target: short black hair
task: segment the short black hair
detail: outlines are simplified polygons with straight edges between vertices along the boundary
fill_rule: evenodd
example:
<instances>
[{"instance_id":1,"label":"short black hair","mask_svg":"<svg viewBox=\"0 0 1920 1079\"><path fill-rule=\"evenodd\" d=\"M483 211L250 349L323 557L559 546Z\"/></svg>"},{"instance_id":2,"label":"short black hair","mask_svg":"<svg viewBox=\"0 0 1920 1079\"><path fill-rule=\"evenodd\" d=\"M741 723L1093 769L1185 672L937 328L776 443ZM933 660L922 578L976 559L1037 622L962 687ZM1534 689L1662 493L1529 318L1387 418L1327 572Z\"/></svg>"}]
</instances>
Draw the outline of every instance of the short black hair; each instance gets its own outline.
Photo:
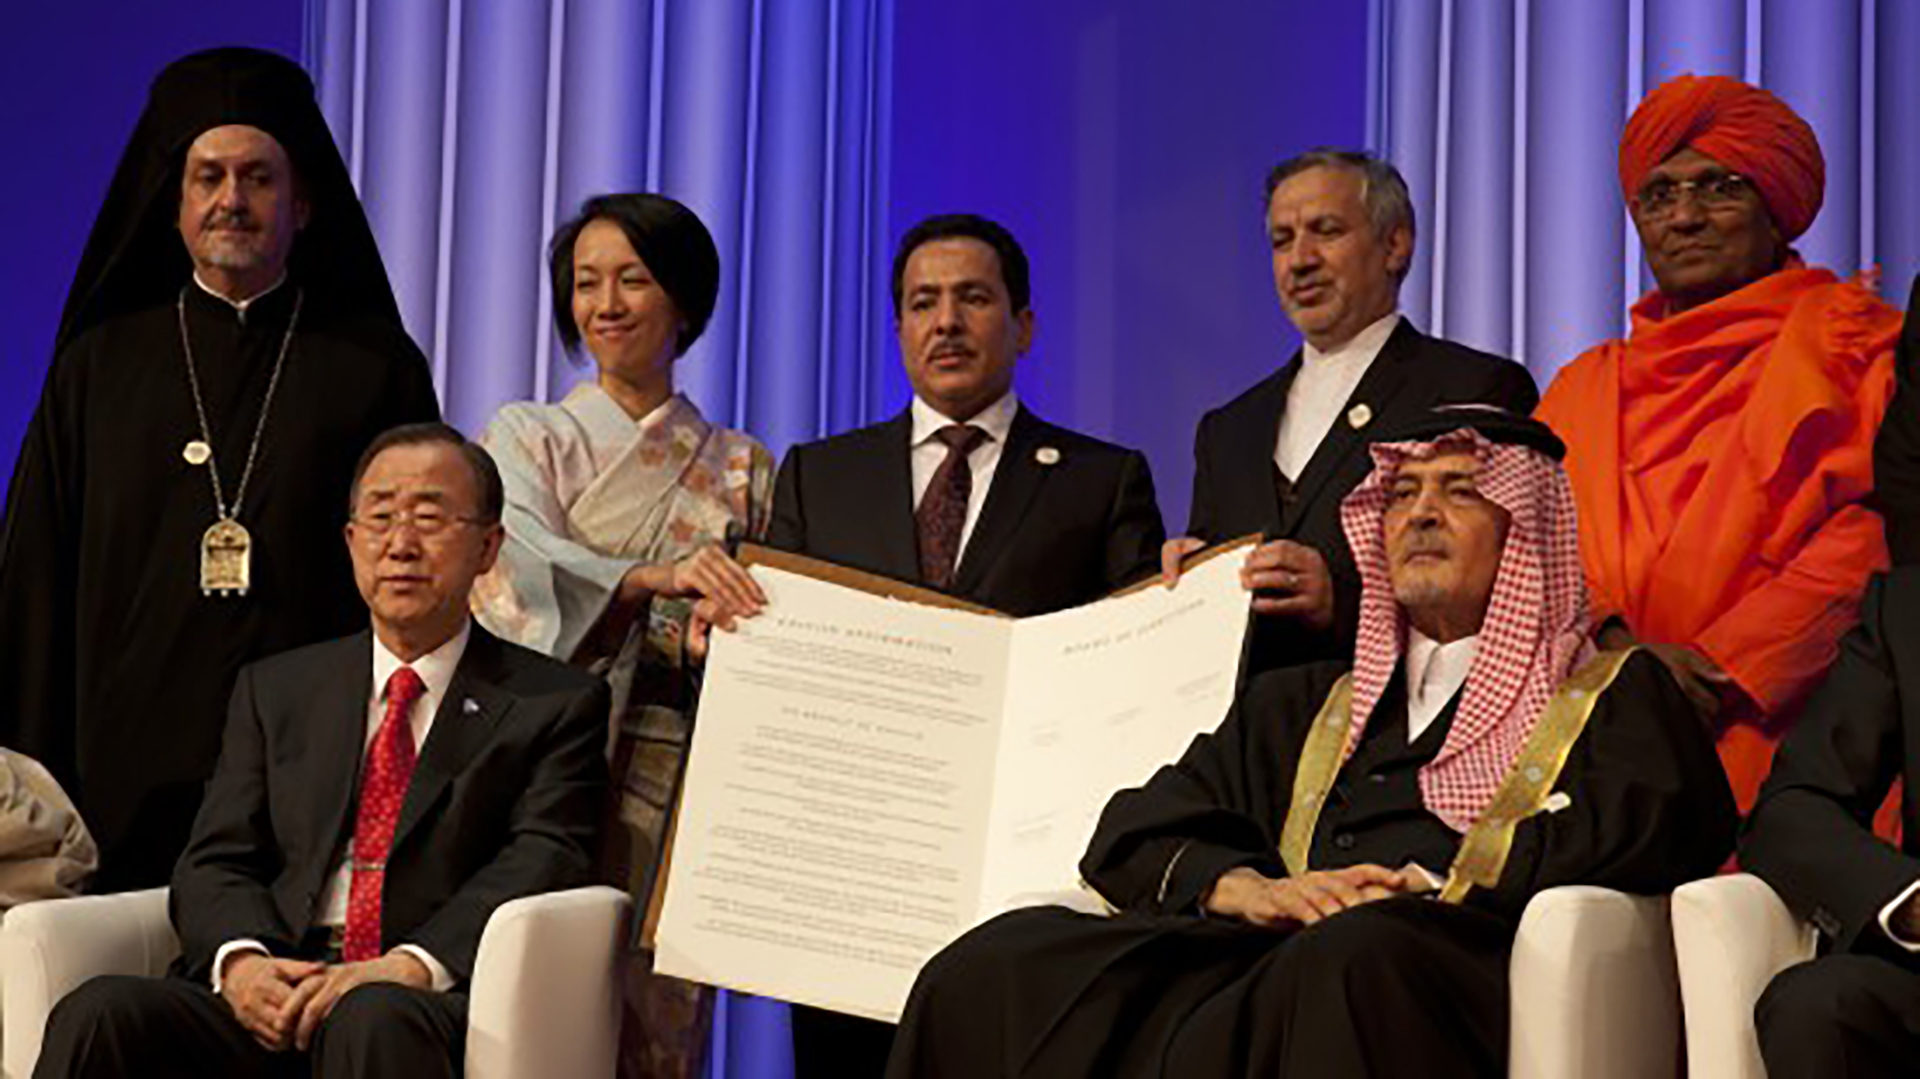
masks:
<instances>
[{"instance_id":1,"label":"short black hair","mask_svg":"<svg viewBox=\"0 0 1920 1079\"><path fill-rule=\"evenodd\" d=\"M480 494L479 515L486 524L497 524L501 519L504 507L503 483L496 464L487 450L450 425L437 421L400 425L384 431L369 444L356 463L349 492L349 516L356 510L360 484L371 463L384 451L395 446L439 443L454 446L469 466Z\"/></svg>"},{"instance_id":2,"label":"short black hair","mask_svg":"<svg viewBox=\"0 0 1920 1079\"><path fill-rule=\"evenodd\" d=\"M1025 311L1030 307L1030 271L1027 257L1018 242L1006 228L994 221L970 212L930 216L910 228L901 238L892 265L891 291L895 317L899 317L903 296L904 273L912 253L925 244L940 240L961 238L978 240L992 248L997 254L1003 282L1009 295L1013 314Z\"/></svg>"},{"instance_id":3,"label":"short black hair","mask_svg":"<svg viewBox=\"0 0 1920 1079\"><path fill-rule=\"evenodd\" d=\"M715 308L720 280L720 263L717 249L708 228L692 210L672 198L652 193L617 193L597 195L584 201L578 213L558 228L550 243L548 251L555 330L569 353L577 354L582 336L573 318L574 248L582 229L596 220L609 220L619 227L651 275L669 296L685 325L676 342L676 355L684 355L705 330Z\"/></svg>"}]
</instances>

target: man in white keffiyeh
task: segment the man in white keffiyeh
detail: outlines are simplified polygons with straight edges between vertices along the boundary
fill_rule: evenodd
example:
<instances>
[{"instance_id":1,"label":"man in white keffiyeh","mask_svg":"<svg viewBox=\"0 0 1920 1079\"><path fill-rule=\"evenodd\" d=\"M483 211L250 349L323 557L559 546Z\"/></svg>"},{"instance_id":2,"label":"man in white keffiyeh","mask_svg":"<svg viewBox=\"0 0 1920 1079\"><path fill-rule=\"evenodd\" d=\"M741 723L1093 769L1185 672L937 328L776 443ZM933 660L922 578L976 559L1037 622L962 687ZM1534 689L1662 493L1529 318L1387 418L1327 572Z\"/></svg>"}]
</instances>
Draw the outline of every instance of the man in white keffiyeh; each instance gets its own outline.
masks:
<instances>
[{"instance_id":1,"label":"man in white keffiyeh","mask_svg":"<svg viewBox=\"0 0 1920 1079\"><path fill-rule=\"evenodd\" d=\"M1080 870L1120 914L1100 919L1048 907L1012 912L965 935L924 967L903 1017L892 1076L1081 1075L1216 1077L1291 1075L1497 1075L1505 1069L1508 952L1522 910L1536 892L1562 884L1593 884L1648 894L1712 872L1731 850L1737 814L1709 734L1661 663L1640 653L1597 652L1591 642L1572 497L1559 462L1564 448L1545 426L1495 408L1451 405L1377 437L1372 474L1345 499L1342 520L1363 581L1355 660L1287 668L1253 678L1218 731L1198 737L1181 760L1109 802Z\"/></svg>"}]
</instances>

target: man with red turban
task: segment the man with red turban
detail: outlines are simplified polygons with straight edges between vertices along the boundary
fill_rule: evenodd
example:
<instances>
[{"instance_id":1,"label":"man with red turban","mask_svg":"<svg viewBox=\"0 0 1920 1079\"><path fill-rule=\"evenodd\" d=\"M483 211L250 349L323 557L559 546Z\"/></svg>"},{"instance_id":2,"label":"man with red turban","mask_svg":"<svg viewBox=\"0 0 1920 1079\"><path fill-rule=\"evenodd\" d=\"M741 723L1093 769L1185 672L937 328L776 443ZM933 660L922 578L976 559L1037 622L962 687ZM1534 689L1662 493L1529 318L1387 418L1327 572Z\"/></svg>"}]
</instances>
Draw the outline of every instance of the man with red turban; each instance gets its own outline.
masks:
<instances>
[{"instance_id":1,"label":"man with red turban","mask_svg":"<svg viewBox=\"0 0 1920 1079\"><path fill-rule=\"evenodd\" d=\"M1881 519L1865 504L1872 488L1871 444L1893 389L1892 355L1901 315L1860 285L1806 264L1789 245L1809 227L1823 202L1824 162L1814 133L1800 117L1770 93L1730 78L1687 75L1656 88L1627 121L1619 156L1622 187L1657 287L1633 306L1631 334L1590 349L1559 373L1536 412L1567 442L1583 558L1606 646L1643 642L1669 664L1702 711L1718 716L1722 756L1742 806L1750 805L1780 732L1835 655L1838 640L1855 622L1866 579L1888 561Z\"/></svg>"}]
</instances>

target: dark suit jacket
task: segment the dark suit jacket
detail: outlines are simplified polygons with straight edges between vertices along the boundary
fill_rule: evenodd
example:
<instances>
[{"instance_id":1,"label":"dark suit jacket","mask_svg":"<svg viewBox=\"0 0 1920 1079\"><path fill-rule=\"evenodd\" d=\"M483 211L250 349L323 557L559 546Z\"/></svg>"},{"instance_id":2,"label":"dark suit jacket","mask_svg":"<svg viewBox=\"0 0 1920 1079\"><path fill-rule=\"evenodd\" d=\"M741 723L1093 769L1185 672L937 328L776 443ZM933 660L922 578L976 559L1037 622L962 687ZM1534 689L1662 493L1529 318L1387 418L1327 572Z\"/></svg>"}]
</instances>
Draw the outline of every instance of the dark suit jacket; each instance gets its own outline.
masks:
<instances>
[{"instance_id":1,"label":"dark suit jacket","mask_svg":"<svg viewBox=\"0 0 1920 1079\"><path fill-rule=\"evenodd\" d=\"M1350 658L1358 619L1359 578L1338 517L1341 501L1372 469L1367 441L1375 432L1396 427L1442 403L1490 403L1527 416L1539 398L1532 376L1519 364L1421 333L1404 317L1367 371L1297 481L1286 484L1272 461L1290 386L1303 360L1298 351L1285 367L1202 419L1195 438L1195 469L1188 534L1214 543L1257 532L1267 539L1289 539L1317 549L1327 561L1335 590L1335 617L1331 630L1314 634L1290 619L1257 617L1249 640L1248 673L1314 661ZM1348 422L1351 411L1363 403L1371 414L1361 428Z\"/></svg>"},{"instance_id":2,"label":"dark suit jacket","mask_svg":"<svg viewBox=\"0 0 1920 1079\"><path fill-rule=\"evenodd\" d=\"M1874 487L1869 503L1885 520L1887 544L1894 563L1920 562L1920 276L1914 278L1903 328L1895 353L1896 390L1885 412L1873 447Z\"/></svg>"},{"instance_id":3,"label":"dark suit jacket","mask_svg":"<svg viewBox=\"0 0 1920 1079\"><path fill-rule=\"evenodd\" d=\"M606 794L605 742L610 691L600 679L495 637L476 625L424 743L396 827L383 888L383 948L410 942L428 951L461 982L470 977L482 929L496 906L511 898L590 883ZM219 946L242 937L259 940L278 956L297 956L318 915L316 904L352 834L371 691L371 631L277 655L241 669L233 692L222 751L188 845L173 874L169 909L183 948L177 973L204 980Z\"/></svg>"},{"instance_id":4,"label":"dark suit jacket","mask_svg":"<svg viewBox=\"0 0 1920 1079\"><path fill-rule=\"evenodd\" d=\"M1155 570L1164 533L1145 456L1044 422L1023 408L1016 414L979 517L957 567L952 594L1016 617L1044 613L1084 604ZM779 471L768 541L769 546L910 582L920 579L910 462L911 414L905 410L894 419L790 450ZM1045 446L1057 451L1057 461L1043 465L1035 455Z\"/></svg>"},{"instance_id":5,"label":"dark suit jacket","mask_svg":"<svg viewBox=\"0 0 1920 1079\"><path fill-rule=\"evenodd\" d=\"M1920 878L1920 695L1920 566L1901 566L1871 581L1863 602L1861 624L1842 639L1839 657L1776 753L1772 770L1750 814L1739 852L1742 866L1767 881L1795 910L1812 921L1838 950L1872 952L1920 964L1886 937L1878 925L1879 910ZM1897 849L1872 835L1872 819L1895 779L1902 777L1903 846Z\"/></svg>"}]
</instances>

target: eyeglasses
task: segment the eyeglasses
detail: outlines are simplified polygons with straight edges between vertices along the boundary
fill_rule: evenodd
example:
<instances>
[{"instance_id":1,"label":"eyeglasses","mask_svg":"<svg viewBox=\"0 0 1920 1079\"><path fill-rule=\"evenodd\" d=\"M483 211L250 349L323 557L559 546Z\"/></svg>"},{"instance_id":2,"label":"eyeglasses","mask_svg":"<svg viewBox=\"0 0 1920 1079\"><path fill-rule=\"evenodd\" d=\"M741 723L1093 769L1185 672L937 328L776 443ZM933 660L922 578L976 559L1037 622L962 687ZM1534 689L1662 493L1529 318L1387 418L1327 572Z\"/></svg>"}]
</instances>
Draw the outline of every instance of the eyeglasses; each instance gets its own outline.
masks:
<instances>
[{"instance_id":1,"label":"eyeglasses","mask_svg":"<svg viewBox=\"0 0 1920 1079\"><path fill-rule=\"evenodd\" d=\"M1682 195L1690 193L1698 206L1705 211L1719 210L1742 204L1753 189L1752 182L1739 174L1725 173L1688 180L1655 179L1642 187L1635 197L1635 205L1644 214L1656 217L1670 216L1678 207Z\"/></svg>"},{"instance_id":2,"label":"eyeglasses","mask_svg":"<svg viewBox=\"0 0 1920 1079\"><path fill-rule=\"evenodd\" d=\"M350 520L372 538L385 538L403 524L410 524L418 536L429 537L441 535L458 523L480 525L492 523L482 518L448 514L434 507L422 507L414 510L400 511L381 509L353 515Z\"/></svg>"}]
</instances>

